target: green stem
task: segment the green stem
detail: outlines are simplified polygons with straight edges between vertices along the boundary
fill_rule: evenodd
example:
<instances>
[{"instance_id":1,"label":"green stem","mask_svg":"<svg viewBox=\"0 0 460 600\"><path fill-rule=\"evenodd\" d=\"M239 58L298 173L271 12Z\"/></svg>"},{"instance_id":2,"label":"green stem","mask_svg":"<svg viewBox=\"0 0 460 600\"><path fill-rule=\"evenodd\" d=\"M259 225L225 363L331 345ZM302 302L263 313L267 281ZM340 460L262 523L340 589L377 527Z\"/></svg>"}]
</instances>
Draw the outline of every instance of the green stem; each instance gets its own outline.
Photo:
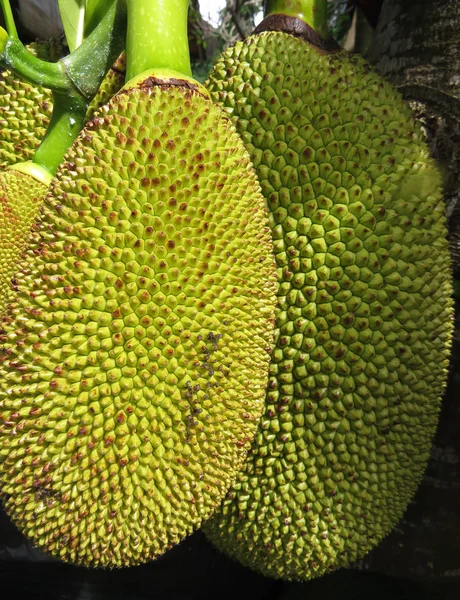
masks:
<instances>
[{"instance_id":1,"label":"green stem","mask_svg":"<svg viewBox=\"0 0 460 600\"><path fill-rule=\"evenodd\" d=\"M187 32L188 0L126 0L128 13L127 50L127 70L126 81L147 70L161 68L170 69L191 77L191 68Z\"/></svg>"},{"instance_id":2,"label":"green stem","mask_svg":"<svg viewBox=\"0 0 460 600\"><path fill-rule=\"evenodd\" d=\"M9 39L8 33L6 31L3 27L0 27L0 54L3 54L4 51L7 43Z\"/></svg>"},{"instance_id":3,"label":"green stem","mask_svg":"<svg viewBox=\"0 0 460 600\"><path fill-rule=\"evenodd\" d=\"M33 162L43 167L52 175L54 175L65 154L83 127L85 121L85 117L88 105L86 101L78 97L72 97L54 92L53 97L53 110L52 117L45 136L34 155Z\"/></svg>"},{"instance_id":4,"label":"green stem","mask_svg":"<svg viewBox=\"0 0 460 600\"><path fill-rule=\"evenodd\" d=\"M126 8L124 0L114 0L100 21L91 33L76 50L60 61L64 67L67 75L82 96L87 100L91 100L96 94L103 79L110 68L121 53L125 46L126 34Z\"/></svg>"},{"instance_id":5,"label":"green stem","mask_svg":"<svg viewBox=\"0 0 460 600\"><path fill-rule=\"evenodd\" d=\"M84 126L88 105L96 93L104 76L124 48L126 25L126 8L123 0L112 0L112 4L96 27L88 37L74 52L57 63L47 63L36 58L27 51L19 40L10 37L6 40L0 27L0 61L6 66L33 83L46 86L53 91L53 114L45 136L35 153L32 163L21 163L12 167L28 173L45 183L47 172L50 176L55 174L67 151Z\"/></svg>"},{"instance_id":6,"label":"green stem","mask_svg":"<svg viewBox=\"0 0 460 600\"><path fill-rule=\"evenodd\" d=\"M17 30L14 19L9 0L0 0L0 5L3 12L5 22L8 33L10 37L18 38Z\"/></svg>"},{"instance_id":7,"label":"green stem","mask_svg":"<svg viewBox=\"0 0 460 600\"><path fill-rule=\"evenodd\" d=\"M63 93L63 92L72 93L72 85L65 73L61 63L49 63L34 56L30 53L18 39L8 37L8 39L0 44L0 64L6 68L15 72L32 84L41 85L48 88Z\"/></svg>"},{"instance_id":8,"label":"green stem","mask_svg":"<svg viewBox=\"0 0 460 600\"><path fill-rule=\"evenodd\" d=\"M56 63L51 63L38 59L29 52L19 40L11 37L5 38L5 31L0 27L0 65L13 71L32 84L43 86L59 94L66 94L75 98L79 96L85 100L91 100L96 94L105 75L125 46L126 20L126 9L124 0L113 0L109 9L93 31L76 50Z\"/></svg>"},{"instance_id":9,"label":"green stem","mask_svg":"<svg viewBox=\"0 0 460 600\"><path fill-rule=\"evenodd\" d=\"M275 14L279 14L299 18L312 28L318 34L321 39L326 40L330 38L327 21L327 0L265 0L264 13L265 17Z\"/></svg>"},{"instance_id":10,"label":"green stem","mask_svg":"<svg viewBox=\"0 0 460 600\"><path fill-rule=\"evenodd\" d=\"M84 20L84 34L85 38L89 36L91 32L95 29L98 24L103 18L109 9L112 3L112 0L94 0L87 2L85 15Z\"/></svg>"}]
</instances>

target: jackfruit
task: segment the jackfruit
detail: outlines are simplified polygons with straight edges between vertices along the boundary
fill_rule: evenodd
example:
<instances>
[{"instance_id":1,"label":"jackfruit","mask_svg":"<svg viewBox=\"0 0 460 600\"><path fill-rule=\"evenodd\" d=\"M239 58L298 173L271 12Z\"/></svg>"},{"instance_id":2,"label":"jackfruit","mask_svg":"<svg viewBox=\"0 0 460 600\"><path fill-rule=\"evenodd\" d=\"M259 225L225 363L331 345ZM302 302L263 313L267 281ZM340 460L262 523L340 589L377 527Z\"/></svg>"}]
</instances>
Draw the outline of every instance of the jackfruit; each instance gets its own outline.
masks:
<instances>
[{"instance_id":1,"label":"jackfruit","mask_svg":"<svg viewBox=\"0 0 460 600\"><path fill-rule=\"evenodd\" d=\"M272 356L265 411L243 472L236 480L217 515L207 523L204 530L217 547L244 564L270 577L299 580L315 577L352 562L375 546L398 522L421 479L427 463L445 385L452 326L451 277L440 176L410 112L397 92L377 75L362 58L342 52L329 53L285 32L265 31L227 49L218 60L206 85L213 99L228 111L251 156L267 202L275 250L279 287L276 317L276 346Z\"/></svg>"},{"instance_id":2,"label":"jackfruit","mask_svg":"<svg viewBox=\"0 0 460 600\"><path fill-rule=\"evenodd\" d=\"M0 135L0 168L30 162L43 138L50 121L53 104L51 92L45 88L26 83L18 76L4 70L0 84L0 124L2 128ZM4 313L10 288L10 281L14 273L20 253L24 248L37 211L46 192L50 178L46 178L46 185L41 181L33 181L30 174L14 170L7 173L0 173L0 189L2 208L0 215L0 230L6 232L2 239L0 250L0 315ZM90 120L98 109L103 105L122 87L125 73L125 57L122 53L106 75L96 95L88 106L85 119ZM62 47L52 40L28 47L31 52L44 60L58 59L58 49L63 53Z\"/></svg>"},{"instance_id":3,"label":"jackfruit","mask_svg":"<svg viewBox=\"0 0 460 600\"><path fill-rule=\"evenodd\" d=\"M0 70L0 168L2 169L11 164L31 160L40 142L44 137L52 112L52 95L50 91L43 87L30 84L8 69ZM55 62L65 54L65 48L59 39L54 38L44 42L33 43L28 46L28 50L40 59Z\"/></svg>"},{"instance_id":4,"label":"jackfruit","mask_svg":"<svg viewBox=\"0 0 460 600\"><path fill-rule=\"evenodd\" d=\"M456 276L460 276L460 203L457 202L450 215L449 222L449 239L451 255L452 257L453 271Z\"/></svg>"},{"instance_id":5,"label":"jackfruit","mask_svg":"<svg viewBox=\"0 0 460 600\"><path fill-rule=\"evenodd\" d=\"M31 228L38 210L44 198L51 176L39 179L26 172L10 168L0 172L0 230L2 234L0 240L0 316L5 312L9 296L11 280L14 276L19 258L29 238ZM41 167L35 166L36 171Z\"/></svg>"},{"instance_id":6,"label":"jackfruit","mask_svg":"<svg viewBox=\"0 0 460 600\"><path fill-rule=\"evenodd\" d=\"M15 279L15 300L4 323L0 361L0 486L5 509L22 532L40 547L65 561L91 566L124 566L152 560L190 533L215 511L243 462L262 413L274 327L276 276L267 211L249 156L226 115L194 83L176 74L170 85L156 75L119 92L77 138L53 180Z\"/></svg>"}]
</instances>

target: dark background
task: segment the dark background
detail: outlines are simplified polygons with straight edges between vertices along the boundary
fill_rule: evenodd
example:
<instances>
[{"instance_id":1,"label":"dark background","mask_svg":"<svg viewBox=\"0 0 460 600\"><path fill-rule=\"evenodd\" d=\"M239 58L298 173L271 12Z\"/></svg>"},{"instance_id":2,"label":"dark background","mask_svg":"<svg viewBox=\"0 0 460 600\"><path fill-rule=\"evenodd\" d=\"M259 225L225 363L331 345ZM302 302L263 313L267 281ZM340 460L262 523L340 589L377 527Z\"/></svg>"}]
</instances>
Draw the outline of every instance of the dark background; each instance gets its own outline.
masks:
<instances>
[{"instance_id":1,"label":"dark background","mask_svg":"<svg viewBox=\"0 0 460 600\"><path fill-rule=\"evenodd\" d=\"M201 532L197 532L155 562L142 566L116 571L98 571L63 564L47 558L37 552L33 557L0 561L1 599L75 600L199 600L225 598L240 600L305 600L309 599L346 600L378 600L391 598L395 600L457 600L460 596L460 585L458 577L427 581L345 569L319 579L303 583L291 583L276 581L260 576L228 559L214 549ZM5 544L20 542L19 552L25 552L24 542L3 514L0 518L0 547L5 553Z\"/></svg>"}]
</instances>

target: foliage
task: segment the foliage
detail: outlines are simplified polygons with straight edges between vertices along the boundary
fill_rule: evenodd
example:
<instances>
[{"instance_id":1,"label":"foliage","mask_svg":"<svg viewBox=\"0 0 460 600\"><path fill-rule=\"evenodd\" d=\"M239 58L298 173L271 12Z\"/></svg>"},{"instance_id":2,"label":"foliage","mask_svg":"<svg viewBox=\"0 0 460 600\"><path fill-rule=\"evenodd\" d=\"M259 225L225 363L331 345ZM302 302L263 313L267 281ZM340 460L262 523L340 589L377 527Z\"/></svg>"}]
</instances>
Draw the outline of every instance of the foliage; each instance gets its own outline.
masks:
<instances>
[{"instance_id":1,"label":"foliage","mask_svg":"<svg viewBox=\"0 0 460 600\"><path fill-rule=\"evenodd\" d=\"M193 61L191 65L193 77L199 82L204 83L208 77L210 72L218 57L218 53L205 60L201 60Z\"/></svg>"},{"instance_id":2,"label":"foliage","mask_svg":"<svg viewBox=\"0 0 460 600\"><path fill-rule=\"evenodd\" d=\"M342 43L349 28L350 27L353 13L353 4L348 0L330 0L328 3L328 21L331 34L338 43Z\"/></svg>"},{"instance_id":3,"label":"foliage","mask_svg":"<svg viewBox=\"0 0 460 600\"><path fill-rule=\"evenodd\" d=\"M224 46L226 47L251 34L255 26L254 22L254 18L263 8L263 0L226 0L226 6L220 12L220 29L219 33Z\"/></svg>"}]
</instances>

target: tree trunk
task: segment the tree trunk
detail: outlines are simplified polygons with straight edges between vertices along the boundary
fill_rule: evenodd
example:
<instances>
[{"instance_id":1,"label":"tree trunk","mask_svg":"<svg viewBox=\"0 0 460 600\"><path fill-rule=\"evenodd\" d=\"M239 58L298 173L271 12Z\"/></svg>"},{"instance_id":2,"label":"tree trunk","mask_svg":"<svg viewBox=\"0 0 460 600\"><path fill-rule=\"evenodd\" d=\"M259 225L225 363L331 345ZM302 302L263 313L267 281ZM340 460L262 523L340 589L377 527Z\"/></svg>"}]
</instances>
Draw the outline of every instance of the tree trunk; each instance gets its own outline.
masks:
<instances>
[{"instance_id":1,"label":"tree trunk","mask_svg":"<svg viewBox=\"0 0 460 600\"><path fill-rule=\"evenodd\" d=\"M457 200L460 194L460 32L460 4L459 0L385 0L378 25L368 58L384 76L398 86L405 97L412 102L417 115L425 123L433 153L446 168L445 190L447 203Z\"/></svg>"},{"instance_id":2,"label":"tree trunk","mask_svg":"<svg viewBox=\"0 0 460 600\"><path fill-rule=\"evenodd\" d=\"M459 41L460 21L460 0L405 0L385 0L368 58L384 76L398 86L405 97L409 100L426 129L429 144L445 173L445 191L449 214L459 202L460 192L460 45ZM457 323L449 384L444 403L429 465L423 481L403 519L392 533L359 564L360 568L405 577L439 578L460 577L460 372L459 307L457 302Z\"/></svg>"}]
</instances>

